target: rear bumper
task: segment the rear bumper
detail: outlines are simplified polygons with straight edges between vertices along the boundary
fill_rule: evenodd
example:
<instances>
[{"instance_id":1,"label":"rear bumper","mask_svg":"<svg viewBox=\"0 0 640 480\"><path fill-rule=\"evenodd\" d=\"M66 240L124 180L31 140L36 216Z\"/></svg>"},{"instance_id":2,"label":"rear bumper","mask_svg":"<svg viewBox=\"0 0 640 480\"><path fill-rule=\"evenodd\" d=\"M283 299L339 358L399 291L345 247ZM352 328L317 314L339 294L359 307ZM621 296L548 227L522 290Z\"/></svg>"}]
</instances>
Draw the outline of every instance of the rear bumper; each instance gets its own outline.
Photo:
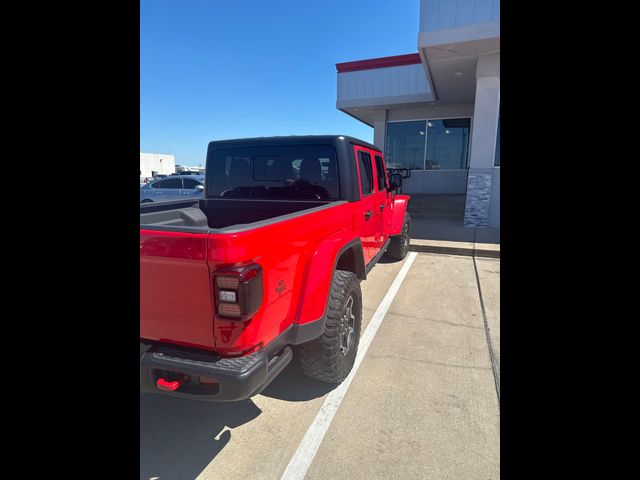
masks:
<instances>
[{"instance_id":1,"label":"rear bumper","mask_svg":"<svg viewBox=\"0 0 640 480\"><path fill-rule=\"evenodd\" d=\"M278 337L262 349L246 356L234 358L223 358L214 353L150 342L140 342L140 393L159 393L195 399L221 402L243 400L260 393L291 361L293 357L291 345L299 345L310 341L323 334L325 326L325 315L319 320L305 324L293 324ZM183 382L177 390L169 392L156 387L158 379L172 380L181 376L189 376L189 382ZM200 375L215 380L218 386L201 386L199 380Z\"/></svg>"},{"instance_id":2,"label":"rear bumper","mask_svg":"<svg viewBox=\"0 0 640 480\"><path fill-rule=\"evenodd\" d=\"M162 345L144 346L141 342L140 373L140 392L158 393L210 401L233 401L246 399L262 391L284 368L292 360L292 352L290 346L285 346L275 355L270 357L268 350L264 348L244 357L232 358L223 358L216 355ZM170 392L159 389L156 384L159 378L183 379L179 389ZM215 380L216 384L202 385L199 380L200 376Z\"/></svg>"}]
</instances>

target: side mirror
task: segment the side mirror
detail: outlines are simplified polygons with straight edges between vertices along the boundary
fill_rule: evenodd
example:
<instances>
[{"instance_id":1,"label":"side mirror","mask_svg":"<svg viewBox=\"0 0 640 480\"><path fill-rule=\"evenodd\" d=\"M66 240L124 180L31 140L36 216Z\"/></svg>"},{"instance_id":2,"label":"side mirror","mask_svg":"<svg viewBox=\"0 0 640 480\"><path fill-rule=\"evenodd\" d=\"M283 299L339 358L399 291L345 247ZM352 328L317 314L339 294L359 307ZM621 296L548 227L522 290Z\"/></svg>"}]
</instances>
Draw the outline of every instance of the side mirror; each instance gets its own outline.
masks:
<instances>
[{"instance_id":1,"label":"side mirror","mask_svg":"<svg viewBox=\"0 0 640 480\"><path fill-rule=\"evenodd\" d=\"M403 179L402 175L399 173L392 173L389 177L389 188L390 190L394 190L402 187Z\"/></svg>"},{"instance_id":2,"label":"side mirror","mask_svg":"<svg viewBox=\"0 0 640 480\"><path fill-rule=\"evenodd\" d=\"M196 185L195 190L198 191L203 192L204 190L204 186L199 184L200 185Z\"/></svg>"}]
</instances>

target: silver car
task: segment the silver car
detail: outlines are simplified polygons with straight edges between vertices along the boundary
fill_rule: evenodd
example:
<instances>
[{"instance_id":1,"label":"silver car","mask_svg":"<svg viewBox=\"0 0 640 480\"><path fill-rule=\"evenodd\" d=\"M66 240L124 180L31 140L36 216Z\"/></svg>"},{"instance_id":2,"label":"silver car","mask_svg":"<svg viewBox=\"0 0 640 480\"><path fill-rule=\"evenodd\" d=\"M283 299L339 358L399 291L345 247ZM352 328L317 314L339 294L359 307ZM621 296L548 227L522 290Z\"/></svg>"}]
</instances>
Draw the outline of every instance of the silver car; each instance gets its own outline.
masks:
<instances>
[{"instance_id":1,"label":"silver car","mask_svg":"<svg viewBox=\"0 0 640 480\"><path fill-rule=\"evenodd\" d=\"M150 182L140 188L140 203L177 200L186 199L194 199L203 198L204 186L204 176L200 175L176 175Z\"/></svg>"}]
</instances>

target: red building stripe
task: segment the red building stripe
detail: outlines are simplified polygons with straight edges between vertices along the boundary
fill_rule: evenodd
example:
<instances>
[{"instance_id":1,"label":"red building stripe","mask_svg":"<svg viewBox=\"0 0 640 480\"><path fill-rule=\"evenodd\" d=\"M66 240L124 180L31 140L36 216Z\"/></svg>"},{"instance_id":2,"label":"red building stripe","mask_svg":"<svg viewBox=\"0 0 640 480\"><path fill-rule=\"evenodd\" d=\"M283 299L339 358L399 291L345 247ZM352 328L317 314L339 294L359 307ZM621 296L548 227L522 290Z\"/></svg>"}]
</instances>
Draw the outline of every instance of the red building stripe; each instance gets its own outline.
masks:
<instances>
[{"instance_id":1,"label":"red building stripe","mask_svg":"<svg viewBox=\"0 0 640 480\"><path fill-rule=\"evenodd\" d=\"M411 53L413 54L408 54L393 56L383 57L371 59L339 63L336 64L337 72L341 73L362 70L391 67L406 65L418 64L421 63L421 56L417 53Z\"/></svg>"}]
</instances>

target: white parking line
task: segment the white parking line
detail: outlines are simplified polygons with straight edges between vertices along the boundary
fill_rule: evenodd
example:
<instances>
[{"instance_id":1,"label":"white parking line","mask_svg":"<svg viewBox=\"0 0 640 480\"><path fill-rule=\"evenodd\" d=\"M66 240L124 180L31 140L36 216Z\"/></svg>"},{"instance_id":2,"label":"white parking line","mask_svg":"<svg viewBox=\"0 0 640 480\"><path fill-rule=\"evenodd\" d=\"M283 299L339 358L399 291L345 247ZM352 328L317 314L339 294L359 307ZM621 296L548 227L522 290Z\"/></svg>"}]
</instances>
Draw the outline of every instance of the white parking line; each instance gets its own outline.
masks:
<instances>
[{"instance_id":1,"label":"white parking line","mask_svg":"<svg viewBox=\"0 0 640 480\"><path fill-rule=\"evenodd\" d=\"M416 252L410 252L404 264L394 280L390 288L375 312L360 340L359 347L352 370L345 380L336 388L329 393L289 463L282 476L281 480L303 480L330 425L335 414L341 403L389 308L399 289L417 254Z\"/></svg>"}]
</instances>

